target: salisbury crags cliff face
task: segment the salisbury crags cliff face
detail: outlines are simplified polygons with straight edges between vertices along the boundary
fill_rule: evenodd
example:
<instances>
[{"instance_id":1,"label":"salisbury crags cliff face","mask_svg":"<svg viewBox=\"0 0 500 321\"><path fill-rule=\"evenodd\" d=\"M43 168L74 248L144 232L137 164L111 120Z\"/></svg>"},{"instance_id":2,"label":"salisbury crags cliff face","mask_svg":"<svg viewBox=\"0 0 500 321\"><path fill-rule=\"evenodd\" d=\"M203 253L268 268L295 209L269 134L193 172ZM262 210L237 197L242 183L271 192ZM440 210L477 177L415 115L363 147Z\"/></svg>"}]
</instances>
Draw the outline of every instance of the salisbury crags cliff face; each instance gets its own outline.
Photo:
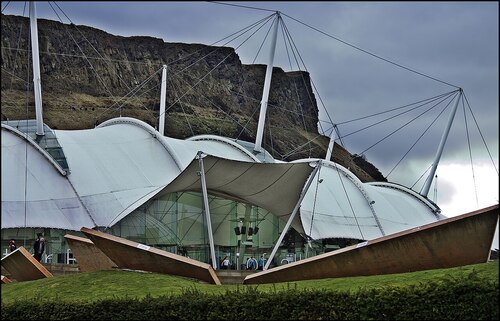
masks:
<instances>
[{"instance_id":1,"label":"salisbury crags cliff face","mask_svg":"<svg viewBox=\"0 0 500 321\"><path fill-rule=\"evenodd\" d=\"M165 134L171 137L184 138L200 134L215 134L254 142L255 138L266 67L262 65L243 65L233 48L208 46L199 44L167 43L160 39L149 37L127 37L115 36L91 27L70 25L48 20L39 19L38 25L44 120L50 127L58 129L80 129L91 128L108 119L120 116L136 117L157 128L158 121L161 72L156 73L165 63L168 67L167 96L165 120ZM329 139L317 133L318 111L308 72L285 72L276 66L273 70L263 145L276 159L291 160L308 157L324 158ZM32 80L31 59L28 54L29 44L29 20L23 17L2 15L2 52L1 59L2 120L34 118L34 103L32 98L28 99L28 112L26 106L26 80ZM385 180L372 164L351 161L351 154L336 144L334 160L351 169L362 181ZM287 155L300 146L304 146L293 154Z\"/></svg>"}]
</instances>

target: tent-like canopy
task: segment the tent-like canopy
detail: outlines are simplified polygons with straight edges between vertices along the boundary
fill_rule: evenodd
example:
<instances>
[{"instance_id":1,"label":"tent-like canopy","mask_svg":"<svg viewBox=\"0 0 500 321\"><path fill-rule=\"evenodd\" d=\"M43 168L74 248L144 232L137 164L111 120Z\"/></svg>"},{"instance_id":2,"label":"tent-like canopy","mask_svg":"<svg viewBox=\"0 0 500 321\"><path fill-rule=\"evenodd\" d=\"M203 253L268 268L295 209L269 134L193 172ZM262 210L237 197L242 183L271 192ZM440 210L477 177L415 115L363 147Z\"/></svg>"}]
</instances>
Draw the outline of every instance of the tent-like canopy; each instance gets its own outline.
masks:
<instances>
[{"instance_id":1,"label":"tent-like canopy","mask_svg":"<svg viewBox=\"0 0 500 321\"><path fill-rule=\"evenodd\" d=\"M252 152L252 144L212 135L202 135L183 140L163 136L146 123L132 118L122 117L104 122L95 129L83 130L48 130L58 144L58 151L68 168L64 168L49 155L47 146L36 142L14 127L2 123L2 228L39 227L57 228L78 231L83 226L112 226L152 198L176 191L201 191L198 154L202 151L208 192L213 194L255 205L266 209L285 220L292 211L313 168L310 163L319 160L307 159L289 163L274 161L268 153L256 156ZM332 237L370 239L442 219L436 205L409 189L390 183L363 183L345 168L330 161L323 161L322 165L301 203L300 214L292 224L296 230L317 239Z\"/></svg>"},{"instance_id":2,"label":"tent-like canopy","mask_svg":"<svg viewBox=\"0 0 500 321\"><path fill-rule=\"evenodd\" d=\"M305 195L300 211L303 228L306 234L314 239L335 238L349 238L367 240L372 239L436 221L445 217L439 213L439 208L428 200L415 192L402 186L390 183L363 183L347 169L340 165L329 161L323 161L313 183Z\"/></svg>"},{"instance_id":3,"label":"tent-like canopy","mask_svg":"<svg viewBox=\"0 0 500 321\"><path fill-rule=\"evenodd\" d=\"M49 227L78 230L83 226L112 226L145 202L160 193L164 194L175 191L201 191L197 153L201 151L215 155L205 157L207 179L209 192L262 207L280 216L289 214L297 202L305 180L311 172L309 164L262 164L244 148L224 138L203 136L189 140L181 140L160 136L151 126L131 118L121 118L105 122L95 129L70 131L53 130L63 150L71 171L69 175L64 175L51 165L49 156L34 142L28 144L30 158L24 163L25 136L9 126L2 126L2 174L2 228L27 227ZM70 204L71 212L64 216L65 208L48 211L46 204L56 202ZM27 224L24 221L24 187L28 187L29 205ZM26 168L32 174L26 181L19 179Z\"/></svg>"},{"instance_id":4,"label":"tent-like canopy","mask_svg":"<svg viewBox=\"0 0 500 321\"><path fill-rule=\"evenodd\" d=\"M30 138L26 139L23 133L2 124L1 139L2 150L1 155L1 224L3 228L40 227L57 228L66 227L72 230L78 226L95 226L93 220L82 204L81 200L62 170L44 150L40 149L36 142Z\"/></svg>"},{"instance_id":5,"label":"tent-like canopy","mask_svg":"<svg viewBox=\"0 0 500 321\"><path fill-rule=\"evenodd\" d=\"M207 188L209 193L223 197L259 206L286 220L293 210L298 201L305 182L314 168L307 163L288 163L274 164L237 161L206 155L203 158ZM199 191L201 186L199 173L200 169L199 160L195 159L187 167L175 180L162 190L161 194L184 191ZM302 227L297 220L293 226L297 231L302 232Z\"/></svg>"}]
</instances>

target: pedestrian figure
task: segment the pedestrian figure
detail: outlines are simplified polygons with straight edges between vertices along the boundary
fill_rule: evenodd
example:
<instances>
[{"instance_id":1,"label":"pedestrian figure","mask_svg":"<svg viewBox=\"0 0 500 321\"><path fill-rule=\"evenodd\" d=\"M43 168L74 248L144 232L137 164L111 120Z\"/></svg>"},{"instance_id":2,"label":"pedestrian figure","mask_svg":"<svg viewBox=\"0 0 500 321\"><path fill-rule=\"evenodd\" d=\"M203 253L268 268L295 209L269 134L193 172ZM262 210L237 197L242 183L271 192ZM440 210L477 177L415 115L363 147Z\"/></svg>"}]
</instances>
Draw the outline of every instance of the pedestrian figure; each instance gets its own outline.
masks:
<instances>
[{"instance_id":1,"label":"pedestrian figure","mask_svg":"<svg viewBox=\"0 0 500 321\"><path fill-rule=\"evenodd\" d=\"M253 270L257 268L257 262L253 256L251 256L250 259L247 259L247 267L246 265L247 270Z\"/></svg>"},{"instance_id":2,"label":"pedestrian figure","mask_svg":"<svg viewBox=\"0 0 500 321\"><path fill-rule=\"evenodd\" d=\"M9 245L8 245L10 252L12 252L16 250L17 248L17 247L16 243L14 239L12 239L9 241Z\"/></svg>"},{"instance_id":3,"label":"pedestrian figure","mask_svg":"<svg viewBox=\"0 0 500 321\"><path fill-rule=\"evenodd\" d=\"M33 245L34 251L34 256L37 261L40 262L45 248L45 240L42 233L38 233L37 235L37 239L34 243L34 247Z\"/></svg>"},{"instance_id":4,"label":"pedestrian figure","mask_svg":"<svg viewBox=\"0 0 500 321\"><path fill-rule=\"evenodd\" d=\"M263 255L261 255L258 261L258 270L263 270L265 261Z\"/></svg>"},{"instance_id":5,"label":"pedestrian figure","mask_svg":"<svg viewBox=\"0 0 500 321\"><path fill-rule=\"evenodd\" d=\"M228 256L225 256L223 260L221 265L223 266L220 268L225 269L227 270L229 267L229 261Z\"/></svg>"}]
</instances>

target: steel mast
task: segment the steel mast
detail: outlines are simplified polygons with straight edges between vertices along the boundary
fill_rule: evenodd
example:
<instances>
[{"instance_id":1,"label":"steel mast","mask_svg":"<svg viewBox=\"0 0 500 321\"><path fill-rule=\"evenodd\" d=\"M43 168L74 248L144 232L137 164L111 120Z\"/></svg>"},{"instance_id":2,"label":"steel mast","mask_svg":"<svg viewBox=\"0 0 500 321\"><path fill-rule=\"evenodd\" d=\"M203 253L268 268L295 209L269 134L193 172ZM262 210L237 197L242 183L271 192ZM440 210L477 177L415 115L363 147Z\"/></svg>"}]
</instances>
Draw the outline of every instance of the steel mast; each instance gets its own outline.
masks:
<instances>
[{"instance_id":1,"label":"steel mast","mask_svg":"<svg viewBox=\"0 0 500 321\"><path fill-rule=\"evenodd\" d=\"M30 19L31 37L32 53L33 75L35 102L36 119L37 127L36 134L40 136L44 136L44 127L42 112L41 80L40 73L39 53L38 38L38 33L36 11L35 1L30 1L29 5Z\"/></svg>"},{"instance_id":2,"label":"steel mast","mask_svg":"<svg viewBox=\"0 0 500 321\"><path fill-rule=\"evenodd\" d=\"M276 12L276 16L275 23L271 39L271 48L269 60L266 71L265 79L260 111L256 138L254 150L255 153L259 153L262 152L262 141L265 122L268 99L271 81L275 51L276 46L277 32L280 19L280 12Z\"/></svg>"},{"instance_id":3,"label":"steel mast","mask_svg":"<svg viewBox=\"0 0 500 321\"><path fill-rule=\"evenodd\" d=\"M460 99L463 93L462 89L460 88L454 107L449 117L447 125L443 133L435 158L434 162L433 162L431 170L424 184L423 191L422 189L421 195L427 197L432 182L435 175L436 170L440 160L445 144L455 116Z\"/></svg>"}]
</instances>

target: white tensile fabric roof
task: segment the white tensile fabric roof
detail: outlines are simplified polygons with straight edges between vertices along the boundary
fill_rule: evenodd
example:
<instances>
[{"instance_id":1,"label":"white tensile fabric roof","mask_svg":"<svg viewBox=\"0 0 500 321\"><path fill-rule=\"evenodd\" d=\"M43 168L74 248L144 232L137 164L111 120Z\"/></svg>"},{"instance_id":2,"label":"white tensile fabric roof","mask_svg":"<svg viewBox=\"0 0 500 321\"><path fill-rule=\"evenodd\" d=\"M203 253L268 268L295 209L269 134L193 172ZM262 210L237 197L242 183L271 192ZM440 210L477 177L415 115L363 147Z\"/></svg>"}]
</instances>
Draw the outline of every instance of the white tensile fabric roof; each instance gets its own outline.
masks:
<instances>
[{"instance_id":1,"label":"white tensile fabric roof","mask_svg":"<svg viewBox=\"0 0 500 321\"><path fill-rule=\"evenodd\" d=\"M78 226L93 226L94 224L89 214L83 207L78 197L67 178L61 174L45 155L35 148L36 143L27 143L21 133L6 130L2 125L1 138L2 151L1 158L1 228L38 227L45 227L56 228L69 227L73 229Z\"/></svg>"},{"instance_id":2,"label":"white tensile fabric roof","mask_svg":"<svg viewBox=\"0 0 500 321\"><path fill-rule=\"evenodd\" d=\"M150 126L134 119L122 118L109 121L94 129L69 131L59 130L54 131L63 150L71 171L67 176L62 176L50 162L50 156L45 157L36 147L36 143L28 144L30 157L27 164L18 160L24 160L25 146L22 135L16 135L4 125L2 129L2 158L2 228L35 227L49 227L78 230L83 226L112 226L135 209L164 189L184 171L183 180L177 179L170 189L201 191L201 186L197 175L194 181L189 175L199 171L196 157L199 150L214 156L206 157L208 190L221 194L224 190L220 183L224 180L229 188L226 194L233 198L284 214L289 214L287 203L293 207L298 199L304 181L312 170L310 166L299 164L262 164L248 151L227 139L203 136L189 140L180 140L161 136ZM24 220L24 179L18 179L26 167L33 173L27 180L29 210L25 212L28 217L26 226ZM49 212L45 203L50 202L70 203L71 213L56 206ZM274 200L273 195L282 195L279 203ZM15 188L10 188L11 182L15 182ZM220 165L214 168L212 161ZM44 169L33 172L40 167ZM228 178L235 181L229 183ZM231 158L223 159L216 156Z\"/></svg>"},{"instance_id":3,"label":"white tensile fabric roof","mask_svg":"<svg viewBox=\"0 0 500 321\"><path fill-rule=\"evenodd\" d=\"M363 183L347 169L340 165L329 161L323 161L321 169L317 174L313 183L307 192L301 206L301 219L305 234L314 239L319 239L333 237L349 238L369 240L442 219L444 216L434 212L438 208L421 196L402 186L389 183Z\"/></svg>"},{"instance_id":4,"label":"white tensile fabric roof","mask_svg":"<svg viewBox=\"0 0 500 321\"><path fill-rule=\"evenodd\" d=\"M314 168L307 163L285 163L275 164L235 161L212 156L203 157L207 188L212 194L265 208L277 216L285 220L289 217L298 201L305 182ZM172 182L160 193L167 193L183 191L200 191L199 160L193 160L189 166ZM292 226L301 233L302 227L297 218Z\"/></svg>"},{"instance_id":5,"label":"white tensile fabric roof","mask_svg":"<svg viewBox=\"0 0 500 321\"><path fill-rule=\"evenodd\" d=\"M2 228L43 227L78 230L83 226L112 226L153 197L171 192L188 190L201 191L197 153L203 152L208 192L263 207L286 220L292 210L313 168L310 163L318 160L302 160L290 163L261 163L248 149L227 138L205 135L182 140L161 136L154 128L139 120L124 117L110 120L91 130L53 130L64 153L71 173L65 174L42 149L9 126L2 125ZM329 237L342 237L370 239L438 220L443 217L433 213L438 209L416 193L399 186L381 183L365 184L340 165L324 160L323 165L301 204L300 215L292 225L297 230L317 239ZM25 181L25 170L28 174Z\"/></svg>"}]
</instances>

